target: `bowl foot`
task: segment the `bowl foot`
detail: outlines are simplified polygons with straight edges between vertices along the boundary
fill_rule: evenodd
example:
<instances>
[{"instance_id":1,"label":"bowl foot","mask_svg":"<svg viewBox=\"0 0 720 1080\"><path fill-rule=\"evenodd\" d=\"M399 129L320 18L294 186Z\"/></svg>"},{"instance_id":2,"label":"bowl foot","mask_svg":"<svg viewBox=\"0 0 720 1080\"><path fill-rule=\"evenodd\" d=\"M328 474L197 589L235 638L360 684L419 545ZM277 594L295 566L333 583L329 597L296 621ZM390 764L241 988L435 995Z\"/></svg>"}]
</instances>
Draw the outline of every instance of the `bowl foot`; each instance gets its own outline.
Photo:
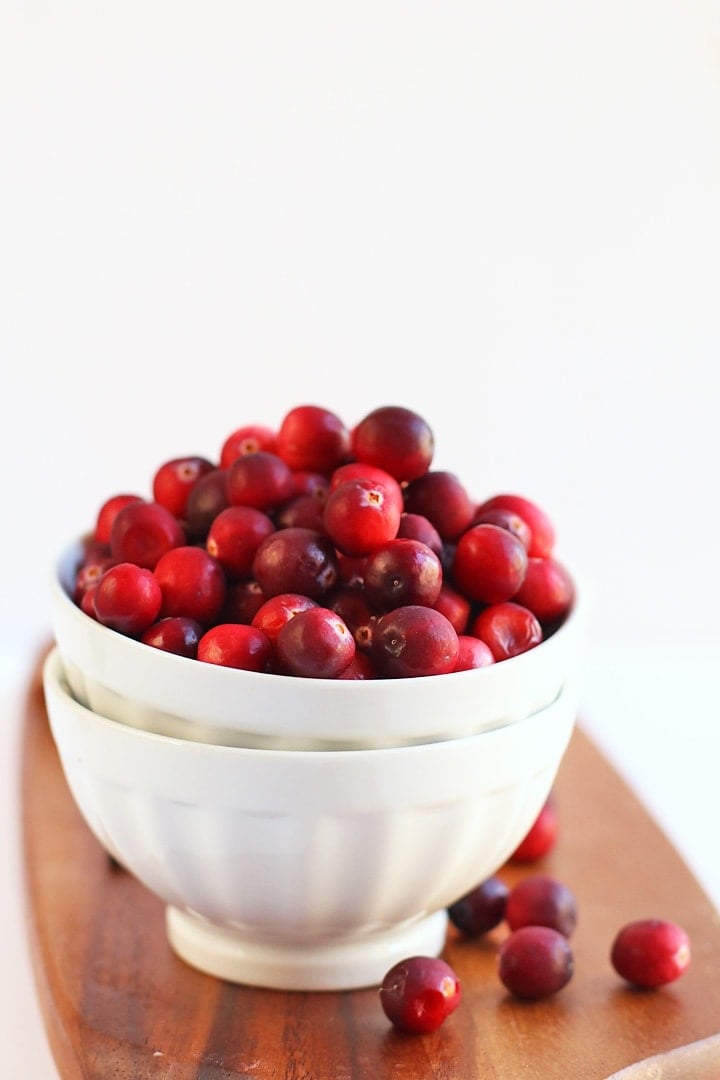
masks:
<instances>
[{"instance_id":1,"label":"bowl foot","mask_svg":"<svg viewBox=\"0 0 720 1080\"><path fill-rule=\"evenodd\" d=\"M439 955L445 944L448 918L445 909L383 932L310 944L263 941L246 932L220 927L194 914L169 905L166 910L166 927L170 945L182 960L205 973L234 983L280 990L346 990L379 985L387 971L397 961L413 955Z\"/></svg>"}]
</instances>

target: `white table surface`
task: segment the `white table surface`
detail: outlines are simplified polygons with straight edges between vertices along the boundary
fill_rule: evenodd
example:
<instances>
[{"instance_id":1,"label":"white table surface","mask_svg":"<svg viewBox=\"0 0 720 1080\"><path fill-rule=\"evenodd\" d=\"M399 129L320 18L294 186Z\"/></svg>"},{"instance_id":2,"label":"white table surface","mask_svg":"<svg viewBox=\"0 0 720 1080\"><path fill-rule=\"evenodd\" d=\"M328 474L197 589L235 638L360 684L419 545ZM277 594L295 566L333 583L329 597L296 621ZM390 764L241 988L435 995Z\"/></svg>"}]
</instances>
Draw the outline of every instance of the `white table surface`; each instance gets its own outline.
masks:
<instances>
[{"instance_id":1,"label":"white table surface","mask_svg":"<svg viewBox=\"0 0 720 1080\"><path fill-rule=\"evenodd\" d=\"M720 786L717 782L717 766L720 759L720 706L717 641L688 645L681 651L658 645L642 650L632 647L594 647L586 660L583 679L582 725L633 786L682 855L716 907L720 908L720 861L717 854L717 822L720 816ZM0 1032L4 1048L5 1077L56 1080L58 1074L50 1054L36 998L27 946L22 889L19 800L19 751L26 686L42 641L30 642L0 654L0 699L6 736L0 744L0 797L7 841L0 850L0 872L5 885L0 894L0 914L5 930L3 963L0 967Z\"/></svg>"}]
</instances>

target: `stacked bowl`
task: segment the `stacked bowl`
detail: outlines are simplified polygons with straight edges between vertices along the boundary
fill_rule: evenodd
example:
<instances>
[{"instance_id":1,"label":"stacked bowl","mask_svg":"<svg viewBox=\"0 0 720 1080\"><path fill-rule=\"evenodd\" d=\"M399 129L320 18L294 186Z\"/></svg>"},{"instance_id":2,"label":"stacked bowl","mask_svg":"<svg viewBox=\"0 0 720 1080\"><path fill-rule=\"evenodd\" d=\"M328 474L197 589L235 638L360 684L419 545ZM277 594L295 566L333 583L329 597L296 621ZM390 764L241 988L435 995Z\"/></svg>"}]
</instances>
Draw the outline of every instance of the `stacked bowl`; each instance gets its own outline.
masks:
<instances>
[{"instance_id":1,"label":"stacked bowl","mask_svg":"<svg viewBox=\"0 0 720 1080\"><path fill-rule=\"evenodd\" d=\"M51 581L55 646L45 665L44 682L49 719L70 789L87 823L110 854L167 904L168 941L185 961L210 974L239 983L284 989L343 989L379 983L391 964L411 954L439 954L445 942L448 905L503 865L528 830L549 793L574 727L577 709L576 672L584 615L580 590L565 623L549 638L529 651L489 667L443 675L369 682L307 679L218 667L150 648L87 617L70 598L70 585L79 550L75 545L63 555Z\"/></svg>"}]
</instances>

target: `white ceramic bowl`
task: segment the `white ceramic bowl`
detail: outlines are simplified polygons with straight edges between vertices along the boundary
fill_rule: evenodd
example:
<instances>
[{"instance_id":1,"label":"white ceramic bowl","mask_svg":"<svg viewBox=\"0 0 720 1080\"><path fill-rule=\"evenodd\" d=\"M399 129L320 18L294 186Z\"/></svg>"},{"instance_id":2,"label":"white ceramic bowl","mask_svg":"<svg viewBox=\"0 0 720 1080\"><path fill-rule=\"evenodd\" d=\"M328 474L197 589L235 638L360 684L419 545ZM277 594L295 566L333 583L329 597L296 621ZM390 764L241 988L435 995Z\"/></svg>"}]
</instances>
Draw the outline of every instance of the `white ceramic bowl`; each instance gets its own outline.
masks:
<instances>
[{"instance_id":1,"label":"white ceramic bowl","mask_svg":"<svg viewBox=\"0 0 720 1080\"><path fill-rule=\"evenodd\" d=\"M76 703L67 686L58 649L51 651L43 671L48 718L71 791L88 824L109 853L166 903L169 943L186 962L210 974L236 982L285 989L339 989L378 984L392 963L414 953L438 954L445 944L448 905L500 868L529 829L550 790L574 726L577 703L572 687L566 688L548 708L515 724L461 739L380 750L292 751L238 748L170 738L110 720Z\"/></svg>"},{"instance_id":2,"label":"white ceramic bowl","mask_svg":"<svg viewBox=\"0 0 720 1080\"><path fill-rule=\"evenodd\" d=\"M102 715L146 730L187 739L238 746L295 749L379 748L462 737L526 717L554 701L564 684L575 677L585 620L582 594L579 590L571 614L558 631L531 651L485 668L440 676L370 681L324 680L246 672L192 660L146 646L98 623L72 602L69 593L82 548L77 542L64 552L50 579L51 613L55 640L63 659L68 681L76 699Z\"/></svg>"}]
</instances>

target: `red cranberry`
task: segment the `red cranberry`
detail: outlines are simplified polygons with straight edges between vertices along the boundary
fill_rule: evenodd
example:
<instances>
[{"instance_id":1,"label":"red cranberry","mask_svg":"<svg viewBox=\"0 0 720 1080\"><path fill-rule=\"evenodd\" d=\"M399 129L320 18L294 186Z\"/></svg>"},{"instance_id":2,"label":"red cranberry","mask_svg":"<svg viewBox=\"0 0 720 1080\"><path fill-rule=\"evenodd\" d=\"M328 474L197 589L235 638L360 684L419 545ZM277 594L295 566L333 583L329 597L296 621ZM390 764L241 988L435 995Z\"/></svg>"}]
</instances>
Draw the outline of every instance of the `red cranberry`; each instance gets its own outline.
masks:
<instances>
[{"instance_id":1,"label":"red cranberry","mask_svg":"<svg viewBox=\"0 0 720 1080\"><path fill-rule=\"evenodd\" d=\"M528 548L529 556L546 557L552 554L555 542L555 532L553 524L547 514L536 504L525 497L513 494L499 494L482 502L476 511L476 515L482 514L485 510L500 508L511 510L518 514L526 523L531 530L532 538Z\"/></svg>"},{"instance_id":2,"label":"red cranberry","mask_svg":"<svg viewBox=\"0 0 720 1080\"><path fill-rule=\"evenodd\" d=\"M317 600L329 593L337 581L337 559L332 541L321 532L298 527L292 527L275 531L263 540L256 553L253 563L253 575L267 598L282 593L299 593Z\"/></svg>"},{"instance_id":3,"label":"red cranberry","mask_svg":"<svg viewBox=\"0 0 720 1080\"><path fill-rule=\"evenodd\" d=\"M229 504L248 506L269 512L281 505L294 495L294 488L291 470L285 461L275 454L264 451L259 451L252 454L244 455L236 459L228 470L226 485Z\"/></svg>"},{"instance_id":4,"label":"red cranberry","mask_svg":"<svg viewBox=\"0 0 720 1080\"><path fill-rule=\"evenodd\" d=\"M296 676L315 678L337 678L350 663L355 655L355 642L352 634L344 622L334 611L318 605L298 613L283 626L278 635L275 646L282 670Z\"/></svg>"},{"instance_id":5,"label":"red cranberry","mask_svg":"<svg viewBox=\"0 0 720 1080\"><path fill-rule=\"evenodd\" d=\"M194 619L183 616L165 617L150 626L141 636L142 643L167 652L193 659L197 657L198 644L203 632L201 624Z\"/></svg>"},{"instance_id":6,"label":"red cranberry","mask_svg":"<svg viewBox=\"0 0 720 1080\"><path fill-rule=\"evenodd\" d=\"M396 963L384 976L379 992L382 1009L389 1020L400 1031L410 1034L425 1034L437 1030L459 1005L462 997L461 984L454 970L442 958L415 956Z\"/></svg>"},{"instance_id":7,"label":"red cranberry","mask_svg":"<svg viewBox=\"0 0 720 1080\"><path fill-rule=\"evenodd\" d=\"M352 434L352 452L357 459L385 470L399 481L410 481L420 476L428 470L434 454L434 438L431 428L424 419L412 410L398 406L384 406L371 411L356 426Z\"/></svg>"},{"instance_id":8,"label":"red cranberry","mask_svg":"<svg viewBox=\"0 0 720 1080\"><path fill-rule=\"evenodd\" d=\"M365 594L370 604L384 612L407 604L433 606L437 601L442 583L442 568L438 556L422 542L410 539L394 539L374 549L366 559L364 578Z\"/></svg>"},{"instance_id":9,"label":"red cranberry","mask_svg":"<svg viewBox=\"0 0 720 1080\"><path fill-rule=\"evenodd\" d=\"M443 541L456 539L468 529L472 520L475 507L465 487L454 473L443 471L431 471L408 484L404 494L405 511L424 516L432 523Z\"/></svg>"},{"instance_id":10,"label":"red cranberry","mask_svg":"<svg viewBox=\"0 0 720 1080\"><path fill-rule=\"evenodd\" d=\"M340 680L349 681L363 681L375 679L377 676L375 668L369 655L356 649L355 655L348 666L336 677Z\"/></svg>"},{"instance_id":11,"label":"red cranberry","mask_svg":"<svg viewBox=\"0 0 720 1080\"><path fill-rule=\"evenodd\" d=\"M275 431L265 425L252 424L241 427L232 432L225 440L221 449L219 465L221 469L227 470L238 457L260 451L276 453L277 445L277 439Z\"/></svg>"},{"instance_id":12,"label":"red cranberry","mask_svg":"<svg viewBox=\"0 0 720 1080\"><path fill-rule=\"evenodd\" d=\"M170 460L161 465L155 473L152 483L153 500L167 509L179 519L184 517L190 491L200 477L213 470L214 466L208 459L198 456L190 456Z\"/></svg>"},{"instance_id":13,"label":"red cranberry","mask_svg":"<svg viewBox=\"0 0 720 1080\"><path fill-rule=\"evenodd\" d=\"M507 507L492 507L476 511L471 524L492 524L505 529L515 535L523 544L527 551L532 541L532 533L529 526L519 514Z\"/></svg>"},{"instance_id":14,"label":"red cranberry","mask_svg":"<svg viewBox=\"0 0 720 1080\"><path fill-rule=\"evenodd\" d=\"M458 658L455 671L469 670L489 666L495 662L493 655L489 647L477 637L461 634L458 637Z\"/></svg>"},{"instance_id":15,"label":"red cranberry","mask_svg":"<svg viewBox=\"0 0 720 1080\"><path fill-rule=\"evenodd\" d=\"M133 494L117 494L104 502L99 510L93 535L95 541L109 545L112 526L116 516L124 507L133 503L141 503L146 501L141 496Z\"/></svg>"},{"instance_id":16,"label":"red cranberry","mask_svg":"<svg viewBox=\"0 0 720 1080\"><path fill-rule=\"evenodd\" d=\"M133 563L121 562L107 570L93 592L94 606L97 619L104 625L130 636L138 636L158 618L162 601L161 589L152 572Z\"/></svg>"},{"instance_id":17,"label":"red cranberry","mask_svg":"<svg viewBox=\"0 0 720 1080\"><path fill-rule=\"evenodd\" d=\"M201 547L182 546L172 549L160 558L153 572L162 590L161 616L187 616L206 626L212 625L222 610L226 595L226 579L220 563Z\"/></svg>"},{"instance_id":18,"label":"red cranberry","mask_svg":"<svg viewBox=\"0 0 720 1080\"><path fill-rule=\"evenodd\" d=\"M523 653L539 644L543 639L542 629L538 620L529 610L511 601L490 605L478 614L471 627L471 633L486 643L491 650L496 661L501 661Z\"/></svg>"},{"instance_id":19,"label":"red cranberry","mask_svg":"<svg viewBox=\"0 0 720 1080\"><path fill-rule=\"evenodd\" d=\"M455 670L458 653L458 636L448 619L438 611L419 605L407 605L385 614L377 621L373 634L371 654L377 669L383 676L397 678L444 674Z\"/></svg>"},{"instance_id":20,"label":"red cranberry","mask_svg":"<svg viewBox=\"0 0 720 1080\"><path fill-rule=\"evenodd\" d=\"M79 567L75 577L74 584L73 597L76 603L81 603L83 595L90 589L97 586L105 573L111 566L115 565L115 560L109 556L94 558L87 558Z\"/></svg>"},{"instance_id":21,"label":"red cranberry","mask_svg":"<svg viewBox=\"0 0 720 1080\"><path fill-rule=\"evenodd\" d=\"M256 612L251 621L252 625L262 630L274 645L280 632L287 623L298 614L311 608L318 606L315 601L304 595L293 593L286 593L277 595L265 600Z\"/></svg>"},{"instance_id":22,"label":"red cranberry","mask_svg":"<svg viewBox=\"0 0 720 1080\"><path fill-rule=\"evenodd\" d=\"M258 672L266 672L271 661L272 647L268 638L260 629L244 624L217 624L206 631L198 643L198 660L223 666Z\"/></svg>"},{"instance_id":23,"label":"red cranberry","mask_svg":"<svg viewBox=\"0 0 720 1080\"><path fill-rule=\"evenodd\" d=\"M323 515L324 505L314 495L304 494L294 496L275 512L274 519L278 528L297 527L310 528L321 532L324 528L324 519Z\"/></svg>"},{"instance_id":24,"label":"red cranberry","mask_svg":"<svg viewBox=\"0 0 720 1080\"><path fill-rule=\"evenodd\" d=\"M555 800L551 793L544 804L530 829L515 850L511 857L513 862L522 863L532 863L541 859L553 849L557 842L559 830L559 818Z\"/></svg>"},{"instance_id":25,"label":"red cranberry","mask_svg":"<svg viewBox=\"0 0 720 1080\"><path fill-rule=\"evenodd\" d=\"M542 558L530 557L523 583L513 598L515 602L531 610L542 624L551 624L563 619L567 614L572 604L574 596L574 585L571 577L565 566L552 556Z\"/></svg>"},{"instance_id":26,"label":"red cranberry","mask_svg":"<svg viewBox=\"0 0 720 1080\"><path fill-rule=\"evenodd\" d=\"M329 481L325 474L320 472L304 470L293 470L293 484L296 495L309 495L316 499L319 503L324 504L329 493Z\"/></svg>"},{"instance_id":27,"label":"red cranberry","mask_svg":"<svg viewBox=\"0 0 720 1080\"><path fill-rule=\"evenodd\" d=\"M398 482L387 471L363 461L350 461L339 466L332 471L329 482L328 494L333 491L342 483L349 480L366 480L373 484L377 483L392 487Z\"/></svg>"},{"instance_id":28,"label":"red cranberry","mask_svg":"<svg viewBox=\"0 0 720 1080\"><path fill-rule=\"evenodd\" d=\"M691 960L690 940L685 930L674 922L657 918L635 920L623 926L614 939L611 949L611 963L620 976L636 987L646 989L654 989L672 982L681 976L688 968Z\"/></svg>"},{"instance_id":29,"label":"red cranberry","mask_svg":"<svg viewBox=\"0 0 720 1080\"><path fill-rule=\"evenodd\" d=\"M494 604L509 600L521 586L527 569L528 557L525 547L513 534L495 525L484 524L471 527L460 536L455 551L451 569L452 576L459 589L472 600L487 604Z\"/></svg>"},{"instance_id":30,"label":"red cranberry","mask_svg":"<svg viewBox=\"0 0 720 1080\"><path fill-rule=\"evenodd\" d=\"M531 925L519 928L510 934L501 944L498 951L498 974L503 985L515 996L522 999L535 1000L547 997L561 990L572 978L574 963L572 950L566 937L553 928L539 925Z\"/></svg>"},{"instance_id":31,"label":"red cranberry","mask_svg":"<svg viewBox=\"0 0 720 1080\"><path fill-rule=\"evenodd\" d=\"M188 495L185 514L185 525L188 538L194 541L204 541L214 519L221 511L229 506L227 491L227 469L215 469L200 477Z\"/></svg>"},{"instance_id":32,"label":"red cranberry","mask_svg":"<svg viewBox=\"0 0 720 1080\"><path fill-rule=\"evenodd\" d=\"M157 503L137 502L125 506L115 517L111 530L110 545L113 558L118 562L131 562L143 568L152 570L162 555L174 548L185 544L185 533L176 518L166 509Z\"/></svg>"},{"instance_id":33,"label":"red cranberry","mask_svg":"<svg viewBox=\"0 0 720 1080\"><path fill-rule=\"evenodd\" d=\"M340 588L333 593L329 606L341 617L353 634L357 647L367 653L371 648L374 628L379 614L371 609L363 592L352 588Z\"/></svg>"},{"instance_id":34,"label":"red cranberry","mask_svg":"<svg viewBox=\"0 0 720 1080\"><path fill-rule=\"evenodd\" d=\"M263 540L276 530L271 518L262 511L253 507L241 506L232 506L223 510L214 518L207 535L206 546L207 552L217 560L228 574L236 578L246 578L250 576L256 552Z\"/></svg>"},{"instance_id":35,"label":"red cranberry","mask_svg":"<svg viewBox=\"0 0 720 1080\"><path fill-rule=\"evenodd\" d=\"M334 545L345 554L353 556L364 556L382 544L396 537L402 511L402 493L398 484L394 481L392 486L359 479L346 481L330 492L324 508L324 528Z\"/></svg>"},{"instance_id":36,"label":"red cranberry","mask_svg":"<svg viewBox=\"0 0 720 1080\"><path fill-rule=\"evenodd\" d=\"M464 634L467 629L471 611L471 604L459 591L443 580L438 597L433 606L447 617L454 627L458 634Z\"/></svg>"},{"instance_id":37,"label":"red cranberry","mask_svg":"<svg viewBox=\"0 0 720 1080\"><path fill-rule=\"evenodd\" d=\"M294 470L312 470L327 474L347 459L350 451L350 431L335 413L316 405L304 405L293 408L284 416L278 432L277 453Z\"/></svg>"},{"instance_id":38,"label":"red cranberry","mask_svg":"<svg viewBox=\"0 0 720 1080\"><path fill-rule=\"evenodd\" d=\"M511 930L515 930L523 926L532 925L550 927L567 937L573 932L577 919L577 905L574 893L566 884L549 875L541 874L534 874L523 879L514 886L508 895L505 912L505 918Z\"/></svg>"},{"instance_id":39,"label":"red cranberry","mask_svg":"<svg viewBox=\"0 0 720 1080\"><path fill-rule=\"evenodd\" d=\"M252 579L240 581L230 581L227 587L225 603L219 621L227 623L239 623L250 624L255 615L266 599L258 583Z\"/></svg>"},{"instance_id":40,"label":"red cranberry","mask_svg":"<svg viewBox=\"0 0 720 1080\"><path fill-rule=\"evenodd\" d=\"M498 876L490 876L448 907L448 916L453 925L469 938L484 935L496 927L503 921L509 888Z\"/></svg>"},{"instance_id":41,"label":"red cranberry","mask_svg":"<svg viewBox=\"0 0 720 1080\"><path fill-rule=\"evenodd\" d=\"M443 541L434 525L424 515L407 512L402 512L397 537L418 540L433 550L435 554L441 557L443 549Z\"/></svg>"}]
</instances>

